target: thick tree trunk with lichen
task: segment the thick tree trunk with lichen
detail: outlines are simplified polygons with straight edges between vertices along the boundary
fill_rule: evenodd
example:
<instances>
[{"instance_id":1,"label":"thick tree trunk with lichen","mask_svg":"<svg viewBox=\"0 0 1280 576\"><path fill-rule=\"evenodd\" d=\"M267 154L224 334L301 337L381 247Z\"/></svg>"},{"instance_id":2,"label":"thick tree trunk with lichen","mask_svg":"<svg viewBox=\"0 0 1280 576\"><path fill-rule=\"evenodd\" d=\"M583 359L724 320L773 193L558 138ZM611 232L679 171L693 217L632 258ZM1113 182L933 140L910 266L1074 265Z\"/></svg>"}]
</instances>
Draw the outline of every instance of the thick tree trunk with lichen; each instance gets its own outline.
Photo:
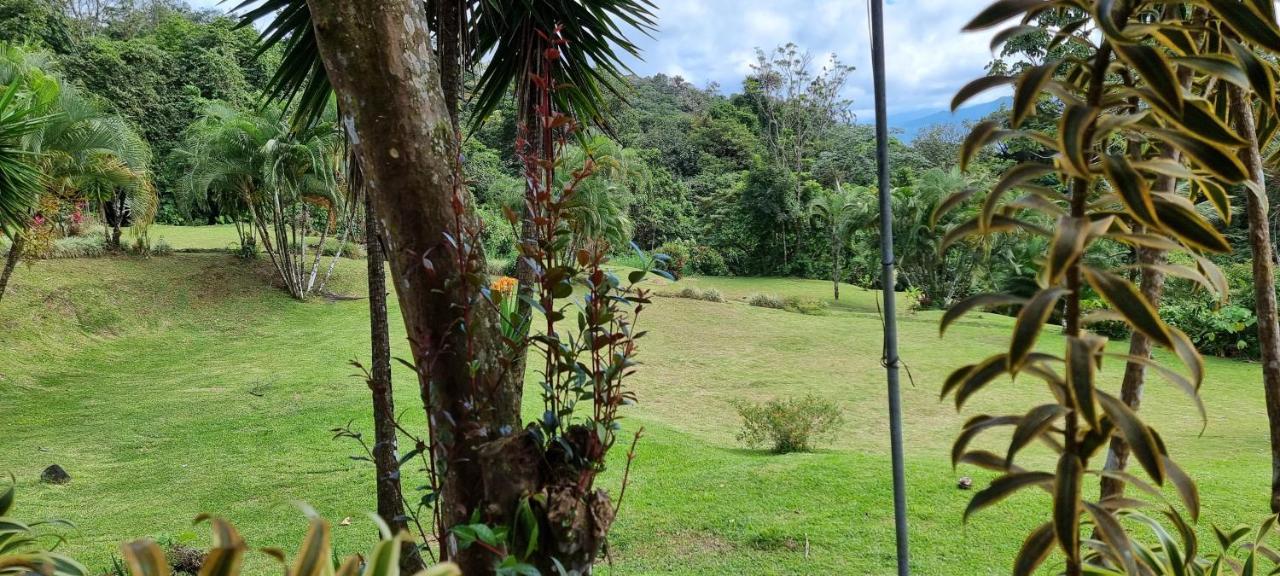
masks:
<instances>
[{"instance_id":1,"label":"thick tree trunk with lichen","mask_svg":"<svg viewBox=\"0 0 1280 576\"><path fill-rule=\"evenodd\" d=\"M6 258L3 270L0 274L0 300L2 300L7 288L7 285L25 247L25 237L20 234L13 236L13 242Z\"/></svg>"},{"instance_id":2,"label":"thick tree trunk with lichen","mask_svg":"<svg viewBox=\"0 0 1280 576\"><path fill-rule=\"evenodd\" d=\"M478 289L461 278L484 270L483 254L477 246L472 260L460 264L446 240L457 218L470 218L469 207L455 195L452 123L445 108L423 6L414 0L373 0L358 3L339 0L309 0L320 51L344 114L343 123L358 154L367 189L373 197L377 217L385 231L387 254L427 413L434 428L435 458L449 463L442 473L442 519L445 529L464 523L483 505L483 478L476 453L480 444L495 437L499 429L516 423L501 421L493 415L490 391L501 387L500 325L497 314L486 306L474 306L468 336L461 329L464 311L472 308ZM458 562L466 574L483 574L491 569L492 556L480 547L458 550L455 539L445 535L441 555ZM473 358L483 381L472 385Z\"/></svg>"},{"instance_id":3,"label":"thick tree trunk with lichen","mask_svg":"<svg viewBox=\"0 0 1280 576\"><path fill-rule=\"evenodd\" d=\"M1260 344L1266 408L1268 413L1272 460L1272 479L1269 504L1272 512L1280 512L1280 324L1277 317L1277 302L1275 288L1272 240L1270 234L1267 198L1246 190L1246 208L1249 230L1257 323ZM1242 88L1229 86L1236 132L1248 141L1244 158L1250 177L1260 194L1265 194L1265 181L1252 104Z\"/></svg>"}]
</instances>

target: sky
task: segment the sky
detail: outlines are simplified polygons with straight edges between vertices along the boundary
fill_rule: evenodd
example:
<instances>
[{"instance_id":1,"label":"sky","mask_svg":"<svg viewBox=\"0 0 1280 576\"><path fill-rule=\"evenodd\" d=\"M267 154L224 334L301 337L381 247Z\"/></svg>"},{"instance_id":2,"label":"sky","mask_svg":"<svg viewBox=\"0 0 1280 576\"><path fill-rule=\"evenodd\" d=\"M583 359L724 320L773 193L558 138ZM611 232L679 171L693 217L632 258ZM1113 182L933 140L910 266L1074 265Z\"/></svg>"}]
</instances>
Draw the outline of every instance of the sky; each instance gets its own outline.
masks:
<instances>
[{"instance_id":1,"label":"sky","mask_svg":"<svg viewBox=\"0 0 1280 576\"><path fill-rule=\"evenodd\" d=\"M656 0L658 28L651 38L632 34L642 51L641 60L627 59L635 73L679 75L700 87L715 81L725 93L739 91L757 47L767 50L790 41L813 54L817 63L834 53L845 63L856 67L846 91L860 120L869 121L873 104L867 0ZM962 34L959 29L991 0L885 0L886 74L890 114L894 115L946 109L953 94L968 81L985 73L983 67L991 58L990 33ZM197 7L214 7L218 0L188 0ZM995 99L1003 94L994 92L974 99L974 103Z\"/></svg>"}]
</instances>

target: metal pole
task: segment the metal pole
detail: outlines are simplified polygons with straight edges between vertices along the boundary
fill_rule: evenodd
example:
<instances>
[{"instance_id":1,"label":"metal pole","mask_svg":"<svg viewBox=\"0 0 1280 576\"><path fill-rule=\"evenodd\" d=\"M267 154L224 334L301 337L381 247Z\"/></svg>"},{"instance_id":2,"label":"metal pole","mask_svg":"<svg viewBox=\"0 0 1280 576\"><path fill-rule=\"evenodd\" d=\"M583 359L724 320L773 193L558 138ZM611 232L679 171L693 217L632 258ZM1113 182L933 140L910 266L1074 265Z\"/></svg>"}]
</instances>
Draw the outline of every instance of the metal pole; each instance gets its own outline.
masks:
<instances>
[{"instance_id":1,"label":"metal pole","mask_svg":"<svg viewBox=\"0 0 1280 576\"><path fill-rule=\"evenodd\" d=\"M900 390L898 361L895 291L895 264L892 229L892 206L889 176L887 107L886 103L883 10L883 0L871 0L872 60L875 104L878 183L882 253L882 279L884 302L884 361L887 372L887 388L889 405L897 561L898 576L909 576L909 561Z\"/></svg>"}]
</instances>

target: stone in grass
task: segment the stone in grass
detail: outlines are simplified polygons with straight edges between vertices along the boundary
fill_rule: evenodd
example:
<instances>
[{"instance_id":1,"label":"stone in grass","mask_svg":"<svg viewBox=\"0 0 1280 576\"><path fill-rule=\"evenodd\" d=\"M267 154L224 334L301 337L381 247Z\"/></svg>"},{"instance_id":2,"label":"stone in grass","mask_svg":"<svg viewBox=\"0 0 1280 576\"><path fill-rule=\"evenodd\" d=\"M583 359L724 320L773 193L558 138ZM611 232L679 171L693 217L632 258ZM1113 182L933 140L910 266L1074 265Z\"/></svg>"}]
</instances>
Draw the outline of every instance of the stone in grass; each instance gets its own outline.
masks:
<instances>
[{"instance_id":1,"label":"stone in grass","mask_svg":"<svg viewBox=\"0 0 1280 576\"><path fill-rule=\"evenodd\" d=\"M52 484L65 484L70 482L71 478L67 471L57 464L53 464L43 470L40 477L42 482Z\"/></svg>"},{"instance_id":2,"label":"stone in grass","mask_svg":"<svg viewBox=\"0 0 1280 576\"><path fill-rule=\"evenodd\" d=\"M957 487L961 490L967 490L972 489L973 481L970 477L966 476L959 479L957 483Z\"/></svg>"}]
</instances>

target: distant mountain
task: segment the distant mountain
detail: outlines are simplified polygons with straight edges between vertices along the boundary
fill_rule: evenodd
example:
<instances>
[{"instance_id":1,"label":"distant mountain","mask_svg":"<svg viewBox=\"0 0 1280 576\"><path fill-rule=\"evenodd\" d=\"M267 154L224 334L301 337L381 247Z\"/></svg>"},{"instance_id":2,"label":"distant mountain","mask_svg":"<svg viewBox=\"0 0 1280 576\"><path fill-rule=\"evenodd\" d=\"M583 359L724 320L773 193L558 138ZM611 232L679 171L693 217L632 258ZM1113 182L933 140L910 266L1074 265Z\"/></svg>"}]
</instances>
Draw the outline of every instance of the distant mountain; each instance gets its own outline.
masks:
<instances>
[{"instance_id":1,"label":"distant mountain","mask_svg":"<svg viewBox=\"0 0 1280 576\"><path fill-rule=\"evenodd\" d=\"M963 107L953 113L948 110L938 111L920 111L898 115L890 115L889 120L890 128L898 132L896 135L904 142L911 142L919 132L931 126L939 124L954 124L961 125L967 122L975 122L1002 108L1008 108L1012 102L1012 97L1005 97L990 102Z\"/></svg>"}]
</instances>

